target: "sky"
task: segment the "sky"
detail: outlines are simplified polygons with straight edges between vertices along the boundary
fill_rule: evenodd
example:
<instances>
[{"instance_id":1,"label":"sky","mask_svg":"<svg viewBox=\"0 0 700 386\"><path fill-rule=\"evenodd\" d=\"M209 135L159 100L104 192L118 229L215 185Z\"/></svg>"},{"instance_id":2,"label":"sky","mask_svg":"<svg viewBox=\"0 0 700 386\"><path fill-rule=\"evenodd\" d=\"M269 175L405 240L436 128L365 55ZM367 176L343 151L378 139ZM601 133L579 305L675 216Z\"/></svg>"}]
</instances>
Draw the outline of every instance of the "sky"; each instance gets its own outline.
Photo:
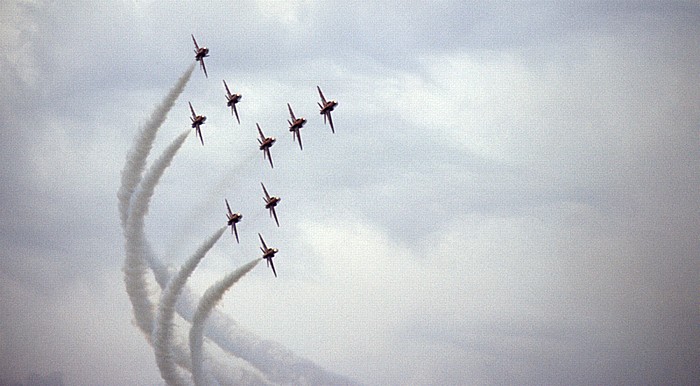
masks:
<instances>
[{"instance_id":1,"label":"sky","mask_svg":"<svg viewBox=\"0 0 700 386\"><path fill-rule=\"evenodd\" d=\"M363 384L699 384L700 376L700 6L691 2L433 2L255 1L163 2L8 1L0 3L0 127L3 133L0 150L0 384L61 383L76 385L165 384L148 341L138 328L124 281L125 239L120 224L116 195L129 148L153 111L194 60L191 33L209 50L207 79L198 66L157 134L149 164L190 125L188 102L208 118L202 129L205 146L191 133L158 184L145 220L147 239L162 262L176 269L226 222L224 198L244 217L238 225L240 244L227 231L193 272L187 287L196 296L230 272L260 256L257 232L280 251L275 259L277 278L261 263L228 291L216 309L242 333L342 379ZM339 103L334 112L335 135L318 114L316 85ZM309 121L302 130L303 152L287 130L287 102ZM276 168L271 169L257 148L255 123L278 141L271 149ZM280 228L266 214L259 182L282 199L277 209ZM256 367L210 343L207 354L234 368ZM243 97L239 104L240 126L227 108L222 80ZM151 276L151 298L157 302L160 290ZM177 328L186 332L190 324L178 318Z\"/></svg>"}]
</instances>

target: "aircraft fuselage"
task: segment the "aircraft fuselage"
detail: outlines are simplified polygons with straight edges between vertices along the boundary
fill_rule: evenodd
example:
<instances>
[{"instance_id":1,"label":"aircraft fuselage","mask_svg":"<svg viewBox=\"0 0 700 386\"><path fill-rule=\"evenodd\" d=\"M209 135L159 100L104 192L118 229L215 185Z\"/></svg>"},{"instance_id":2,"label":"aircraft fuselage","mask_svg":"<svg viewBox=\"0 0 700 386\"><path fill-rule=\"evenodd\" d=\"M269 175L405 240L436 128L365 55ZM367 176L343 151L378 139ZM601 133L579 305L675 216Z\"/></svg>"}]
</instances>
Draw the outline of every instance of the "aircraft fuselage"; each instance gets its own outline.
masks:
<instances>
[{"instance_id":1,"label":"aircraft fuselage","mask_svg":"<svg viewBox=\"0 0 700 386\"><path fill-rule=\"evenodd\" d=\"M260 150L263 150L267 148L269 149L275 142L276 140L276 138L272 137L267 137L269 138L265 138L265 140L260 143Z\"/></svg>"},{"instance_id":2,"label":"aircraft fuselage","mask_svg":"<svg viewBox=\"0 0 700 386\"><path fill-rule=\"evenodd\" d=\"M265 207L268 209L275 207L277 204L281 199L281 198L275 196L271 196L266 202L266 203Z\"/></svg>"},{"instance_id":3,"label":"aircraft fuselage","mask_svg":"<svg viewBox=\"0 0 700 386\"><path fill-rule=\"evenodd\" d=\"M228 97L228 104L226 104L230 107L233 107L233 105L239 102L242 97L242 95L240 94L233 94Z\"/></svg>"},{"instance_id":4,"label":"aircraft fuselage","mask_svg":"<svg viewBox=\"0 0 700 386\"><path fill-rule=\"evenodd\" d=\"M195 128L204 124L206 120L206 116L203 116L199 115L194 118L192 118L192 128Z\"/></svg>"},{"instance_id":5,"label":"aircraft fuselage","mask_svg":"<svg viewBox=\"0 0 700 386\"><path fill-rule=\"evenodd\" d=\"M289 131L294 131L302 128L304 124L305 124L307 120L304 118L299 118L292 121L294 122L290 121L290 126Z\"/></svg>"},{"instance_id":6,"label":"aircraft fuselage","mask_svg":"<svg viewBox=\"0 0 700 386\"><path fill-rule=\"evenodd\" d=\"M329 113L334 110L338 103L336 101L332 100L327 102L326 102L324 106L322 108L320 112L321 115Z\"/></svg>"},{"instance_id":7,"label":"aircraft fuselage","mask_svg":"<svg viewBox=\"0 0 700 386\"><path fill-rule=\"evenodd\" d=\"M265 251L262 257L264 259L272 259L278 251L278 249L276 248L270 248Z\"/></svg>"},{"instance_id":8,"label":"aircraft fuselage","mask_svg":"<svg viewBox=\"0 0 700 386\"><path fill-rule=\"evenodd\" d=\"M239 222L242 218L243 216L239 213L235 213L233 214L229 214L228 217L228 225L230 226L234 224Z\"/></svg>"},{"instance_id":9,"label":"aircraft fuselage","mask_svg":"<svg viewBox=\"0 0 700 386\"><path fill-rule=\"evenodd\" d=\"M203 59L204 57L208 57L209 49L205 47L203 47L196 50L195 49L196 59L198 61L199 61Z\"/></svg>"}]
</instances>

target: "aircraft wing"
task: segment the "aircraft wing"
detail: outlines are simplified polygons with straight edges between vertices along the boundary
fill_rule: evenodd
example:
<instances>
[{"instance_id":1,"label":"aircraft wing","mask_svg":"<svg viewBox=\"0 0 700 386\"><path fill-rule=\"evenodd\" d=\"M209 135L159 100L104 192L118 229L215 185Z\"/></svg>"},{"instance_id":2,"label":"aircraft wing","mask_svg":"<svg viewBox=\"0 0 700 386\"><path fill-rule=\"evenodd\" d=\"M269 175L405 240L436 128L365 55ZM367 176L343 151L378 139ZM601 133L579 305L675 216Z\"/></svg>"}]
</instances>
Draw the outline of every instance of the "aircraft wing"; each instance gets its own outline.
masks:
<instances>
[{"instance_id":1,"label":"aircraft wing","mask_svg":"<svg viewBox=\"0 0 700 386\"><path fill-rule=\"evenodd\" d=\"M258 233L259 237L260 240L262 244L264 249L267 249L267 247L260 233Z\"/></svg>"},{"instance_id":2,"label":"aircraft wing","mask_svg":"<svg viewBox=\"0 0 700 386\"><path fill-rule=\"evenodd\" d=\"M265 139L265 137L259 125L259 124L256 123L257 129L259 133L261 140L264 141Z\"/></svg>"},{"instance_id":3,"label":"aircraft wing","mask_svg":"<svg viewBox=\"0 0 700 386\"><path fill-rule=\"evenodd\" d=\"M275 209L276 208L272 207L271 206L270 211L273 216L278 227L279 227L279 224Z\"/></svg>"},{"instance_id":4,"label":"aircraft wing","mask_svg":"<svg viewBox=\"0 0 700 386\"><path fill-rule=\"evenodd\" d=\"M326 114L327 115L328 120L333 133L334 133L334 127L332 119L331 112L329 111L324 115L324 119ZM324 120L325 122L325 119Z\"/></svg>"},{"instance_id":5,"label":"aircraft wing","mask_svg":"<svg viewBox=\"0 0 700 386\"><path fill-rule=\"evenodd\" d=\"M276 272L274 266L274 264L271 257L269 260L268 259L271 268L275 277L277 277Z\"/></svg>"},{"instance_id":6,"label":"aircraft wing","mask_svg":"<svg viewBox=\"0 0 700 386\"><path fill-rule=\"evenodd\" d=\"M204 61L204 60L203 56L200 60L200 63L204 73L205 73L205 77L209 78L208 77L208 76L206 68Z\"/></svg>"},{"instance_id":7,"label":"aircraft wing","mask_svg":"<svg viewBox=\"0 0 700 386\"><path fill-rule=\"evenodd\" d=\"M226 198L225 200L229 215L230 214L232 214L232 211Z\"/></svg>"},{"instance_id":8,"label":"aircraft wing","mask_svg":"<svg viewBox=\"0 0 700 386\"><path fill-rule=\"evenodd\" d=\"M196 118L196 115L191 104L191 102L188 102L193 118Z\"/></svg>"},{"instance_id":9,"label":"aircraft wing","mask_svg":"<svg viewBox=\"0 0 700 386\"><path fill-rule=\"evenodd\" d=\"M266 197L266 201L267 201L271 198L270 197L263 183L261 181L261 185L263 190Z\"/></svg>"},{"instance_id":10,"label":"aircraft wing","mask_svg":"<svg viewBox=\"0 0 700 386\"><path fill-rule=\"evenodd\" d=\"M202 135L200 126L198 125L196 128L196 135L197 133L199 137L202 145L204 145L203 141L203 137Z\"/></svg>"},{"instance_id":11,"label":"aircraft wing","mask_svg":"<svg viewBox=\"0 0 700 386\"><path fill-rule=\"evenodd\" d=\"M292 118L292 120L296 120L296 118L289 103L287 103L290 114ZM290 124L291 126L291 123Z\"/></svg>"},{"instance_id":12,"label":"aircraft wing","mask_svg":"<svg viewBox=\"0 0 700 386\"><path fill-rule=\"evenodd\" d=\"M239 243L239 239L236 226L236 223L234 223L232 227L232 230L235 235L237 242L238 243Z\"/></svg>"},{"instance_id":13,"label":"aircraft wing","mask_svg":"<svg viewBox=\"0 0 700 386\"><path fill-rule=\"evenodd\" d=\"M300 130L298 128L293 135L294 136L296 136L298 140L300 148L300 150L303 150L302 142L300 134Z\"/></svg>"},{"instance_id":14,"label":"aircraft wing","mask_svg":"<svg viewBox=\"0 0 700 386\"><path fill-rule=\"evenodd\" d=\"M223 82L228 95L226 96L229 97L231 96L231 94L227 85L224 79Z\"/></svg>"},{"instance_id":15,"label":"aircraft wing","mask_svg":"<svg viewBox=\"0 0 700 386\"><path fill-rule=\"evenodd\" d=\"M191 36L197 51L199 50L198 44L197 43L192 33Z\"/></svg>"},{"instance_id":16,"label":"aircraft wing","mask_svg":"<svg viewBox=\"0 0 700 386\"><path fill-rule=\"evenodd\" d=\"M319 86L317 86L317 88L321 98L324 105L326 104L326 100Z\"/></svg>"},{"instance_id":17,"label":"aircraft wing","mask_svg":"<svg viewBox=\"0 0 700 386\"><path fill-rule=\"evenodd\" d=\"M271 156L271 154L269 148L267 148L264 150L267 157L271 166L271 168L274 168L273 163ZM269 196L268 197L269 199Z\"/></svg>"},{"instance_id":18,"label":"aircraft wing","mask_svg":"<svg viewBox=\"0 0 700 386\"><path fill-rule=\"evenodd\" d=\"M237 105L233 104L232 109L235 114L235 115L237 119L237 121L240 125L240 121L239 116L237 112L236 106Z\"/></svg>"}]
</instances>

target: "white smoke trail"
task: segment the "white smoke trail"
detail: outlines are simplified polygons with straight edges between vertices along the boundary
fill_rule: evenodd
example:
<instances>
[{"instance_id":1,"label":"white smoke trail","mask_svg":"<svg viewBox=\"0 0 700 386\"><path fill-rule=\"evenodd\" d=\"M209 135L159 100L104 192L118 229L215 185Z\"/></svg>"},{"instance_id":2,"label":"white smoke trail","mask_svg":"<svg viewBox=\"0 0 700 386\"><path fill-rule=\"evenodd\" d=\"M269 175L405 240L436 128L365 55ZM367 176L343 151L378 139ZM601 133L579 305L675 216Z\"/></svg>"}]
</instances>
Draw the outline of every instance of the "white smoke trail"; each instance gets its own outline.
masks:
<instances>
[{"instance_id":1,"label":"white smoke trail","mask_svg":"<svg viewBox=\"0 0 700 386\"><path fill-rule=\"evenodd\" d=\"M136 187L140 181L146 164L146 160L149 154L158 130L163 123L178 97L183 91L190 78L195 66L194 61L185 71L168 93L164 99L156 108L152 113L148 120L142 127L127 154L125 165L121 173L121 185L117 193L121 224L125 229L131 199Z\"/></svg>"},{"instance_id":2,"label":"white smoke trail","mask_svg":"<svg viewBox=\"0 0 700 386\"><path fill-rule=\"evenodd\" d=\"M203 338L204 325L212 310L219 302L226 291L232 287L235 283L258 264L261 259L258 258L239 268L229 274L206 290L197 307L189 334L189 338L192 364L192 374L193 380L196 386L202 386L208 384L204 371Z\"/></svg>"},{"instance_id":3,"label":"white smoke trail","mask_svg":"<svg viewBox=\"0 0 700 386\"><path fill-rule=\"evenodd\" d=\"M127 213L127 219L125 232L126 246L126 256L124 269L126 288L132 304L137 325L149 341L153 344L152 334L155 323L154 306L150 299L150 292L147 278L149 269L146 261L157 261L145 234L144 220L152 195L159 180L188 135L191 130L187 130L175 139L163 152L147 171L131 199L131 205ZM225 370L225 364L217 363L217 369L216 378L223 384L264 384L268 382L257 373L240 365L235 371ZM189 348L184 341L178 343L171 352L177 364L181 367L187 369L191 368ZM169 271L161 262L158 270L153 269L161 288L165 287L170 276L164 277L164 273Z\"/></svg>"},{"instance_id":4,"label":"white smoke trail","mask_svg":"<svg viewBox=\"0 0 700 386\"><path fill-rule=\"evenodd\" d=\"M120 217L126 240L127 255L124 266L125 282L138 326L150 342L154 321L154 307L149 298L146 261L154 273L160 287L164 288L172 274L165 265L156 258L145 236L143 220L148 210L148 204L156 183L168 165L164 165L158 174L156 169L163 157L154 163L144 180L153 180L150 189L145 189L149 184L140 181L157 132L177 98L185 88L194 68L194 62L184 73L152 114L137 136L128 154L121 178L121 185L117 193ZM309 378L323 384L352 384L350 380L327 372L311 362L299 357L277 343L265 341L242 328L227 315L213 310L206 333L221 348L248 361L255 367L268 372L269 376L279 382L290 383ZM239 366L240 372L227 377L220 374L216 377L223 382L232 383L232 378L237 383L264 383L263 379ZM190 321L196 307L196 297L186 288L178 305L178 313ZM175 358L180 366L190 368L189 357L182 346L177 346ZM141 190L137 191L138 182L142 183Z\"/></svg>"},{"instance_id":5,"label":"white smoke trail","mask_svg":"<svg viewBox=\"0 0 700 386\"><path fill-rule=\"evenodd\" d=\"M153 334L153 344L157 363L162 377L168 385L186 385L188 382L179 372L173 356L173 350L174 346L173 337L173 326L175 314L175 304L182 290L188 279L199 263L224 233L227 227L225 226L216 232L200 246L192 256L185 262L177 273L170 281L162 293L158 309L155 328Z\"/></svg>"},{"instance_id":6,"label":"white smoke trail","mask_svg":"<svg viewBox=\"0 0 700 386\"><path fill-rule=\"evenodd\" d=\"M329 372L307 359L298 356L288 349L277 342L264 340L240 325L237 321L217 309L213 309L204 328L204 335L213 341L221 349L246 361L260 371L272 382L284 384L313 384L336 385L352 385L357 384L353 379ZM189 288L185 287L176 306L178 313L186 320L192 322L199 302L199 297L192 292ZM156 280L161 288L165 288L170 278L174 273L160 260L151 254L148 261L154 272Z\"/></svg>"},{"instance_id":7,"label":"white smoke trail","mask_svg":"<svg viewBox=\"0 0 700 386\"><path fill-rule=\"evenodd\" d=\"M126 242L126 257L124 267L126 289L132 304L137 325L149 338L154 326L154 307L149 298L149 293L147 277L148 269L144 256L153 255L150 246L146 240L144 225L144 218L148 211L150 200L156 185L178 150L182 145L189 134L190 129L181 134L165 149L163 153L151 166L141 181L132 198L127 217L126 226L124 231Z\"/></svg>"}]
</instances>

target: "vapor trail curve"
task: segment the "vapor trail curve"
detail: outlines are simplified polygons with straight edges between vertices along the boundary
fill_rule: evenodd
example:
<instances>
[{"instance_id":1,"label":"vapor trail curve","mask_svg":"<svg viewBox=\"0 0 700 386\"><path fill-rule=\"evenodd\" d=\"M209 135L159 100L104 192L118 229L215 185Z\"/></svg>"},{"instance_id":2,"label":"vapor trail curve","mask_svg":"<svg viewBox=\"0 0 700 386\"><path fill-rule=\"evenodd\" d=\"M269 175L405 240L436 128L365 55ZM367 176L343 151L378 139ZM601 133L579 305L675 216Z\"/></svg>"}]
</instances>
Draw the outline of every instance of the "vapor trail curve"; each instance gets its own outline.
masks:
<instances>
[{"instance_id":1,"label":"vapor trail curve","mask_svg":"<svg viewBox=\"0 0 700 386\"><path fill-rule=\"evenodd\" d=\"M232 272L216 283L208 288L200 300L193 318L192 325L189 334L189 338L192 366L192 377L196 386L203 386L207 384L204 368L203 341L204 325L213 308L218 304L227 290L231 288L234 284L257 265L261 259L257 258Z\"/></svg>"},{"instance_id":2,"label":"vapor trail curve","mask_svg":"<svg viewBox=\"0 0 700 386\"><path fill-rule=\"evenodd\" d=\"M328 371L309 360L298 356L282 345L274 341L264 340L242 326L235 320L228 315L216 309L213 309L204 328L204 335L212 340L221 349L246 361L263 373L270 382L289 384L354 385L358 383L351 379ZM176 305L177 312L186 320L192 322L200 299L189 288L185 287ZM174 273L160 260L153 253L148 256L148 263L152 267L156 281L161 288L165 288L170 278Z\"/></svg>"},{"instance_id":3,"label":"vapor trail curve","mask_svg":"<svg viewBox=\"0 0 700 386\"><path fill-rule=\"evenodd\" d=\"M178 136L163 152L147 171L134 193L127 215L127 220L125 232L126 246L126 256L124 268L127 291L134 310L137 325L146 337L149 343L153 344L153 329L155 325L155 315L154 306L150 299L149 281L147 279L150 269L146 261L154 259L154 254L146 237L144 220L148 210L150 200L160 179L189 134L188 130ZM240 384L244 382L251 384L265 384L266 380L262 378L255 372L240 366L233 369L225 369L226 364L217 362L216 377L223 384ZM189 347L179 343L171 352L178 365L186 370L191 368Z\"/></svg>"},{"instance_id":4,"label":"vapor trail curve","mask_svg":"<svg viewBox=\"0 0 700 386\"><path fill-rule=\"evenodd\" d=\"M149 298L149 291L147 277L149 269L144 256L153 255L150 245L146 240L144 218L148 211L150 200L158 182L189 134L189 129L178 136L164 151L161 155L151 166L144 176L131 199L131 204L127 211L126 227L124 231L126 242L126 255L124 267L126 290L132 304L137 325L150 338L154 325L154 307Z\"/></svg>"},{"instance_id":5,"label":"vapor trail curve","mask_svg":"<svg viewBox=\"0 0 700 386\"><path fill-rule=\"evenodd\" d=\"M139 195L142 201L145 195L136 191L142 175L157 132L177 98L182 93L194 69L194 62L187 69L142 127L127 155L127 159L121 174L121 185L117 193L121 224L124 230L127 247L127 257L124 264L125 282L135 315L137 325L150 342L154 320L154 307L148 296L149 292L144 265L145 256L157 279L159 286L164 288L171 274L166 266L156 258L144 234L134 234L133 230L143 226L143 219L147 211L148 203L142 215L130 220L131 214L138 213L131 208ZM347 384L354 383L345 378L329 373L307 360L297 357L287 349L277 343L265 341L238 326L236 322L226 315L214 309L206 333L221 348L248 361L254 366L261 369L272 366L279 370L273 372L273 378L288 383L309 376L327 384ZM195 308L196 298L189 290L184 292L187 301L178 302L185 307L178 306L178 313L190 321ZM177 363L184 367L189 367L184 358L179 358ZM282 357L281 362L274 359Z\"/></svg>"},{"instance_id":6,"label":"vapor trail curve","mask_svg":"<svg viewBox=\"0 0 700 386\"><path fill-rule=\"evenodd\" d=\"M152 148L157 132L162 125L175 102L184 89L190 78L195 67L194 61L180 77L162 101L151 114L149 118L140 130L127 154L125 165L121 173L121 184L117 193L121 224L125 229L131 199L136 188L141 179L146 164L146 160Z\"/></svg>"},{"instance_id":7,"label":"vapor trail curve","mask_svg":"<svg viewBox=\"0 0 700 386\"><path fill-rule=\"evenodd\" d=\"M153 333L153 345L160 374L168 385L187 385L187 380L178 373L173 354L173 320L175 316L175 304L183 288L199 263L226 231L225 225L208 238L182 266L174 277L170 281L161 295L156 314L156 323Z\"/></svg>"},{"instance_id":8,"label":"vapor trail curve","mask_svg":"<svg viewBox=\"0 0 700 386\"><path fill-rule=\"evenodd\" d=\"M174 347L173 336L173 327L175 312L175 304L185 284L199 263L225 232L227 227L223 226L207 239L181 267L162 292L156 316L156 322L153 335L153 345L157 363L162 377L168 385L186 385L187 381L179 372L173 356Z\"/></svg>"}]
</instances>

